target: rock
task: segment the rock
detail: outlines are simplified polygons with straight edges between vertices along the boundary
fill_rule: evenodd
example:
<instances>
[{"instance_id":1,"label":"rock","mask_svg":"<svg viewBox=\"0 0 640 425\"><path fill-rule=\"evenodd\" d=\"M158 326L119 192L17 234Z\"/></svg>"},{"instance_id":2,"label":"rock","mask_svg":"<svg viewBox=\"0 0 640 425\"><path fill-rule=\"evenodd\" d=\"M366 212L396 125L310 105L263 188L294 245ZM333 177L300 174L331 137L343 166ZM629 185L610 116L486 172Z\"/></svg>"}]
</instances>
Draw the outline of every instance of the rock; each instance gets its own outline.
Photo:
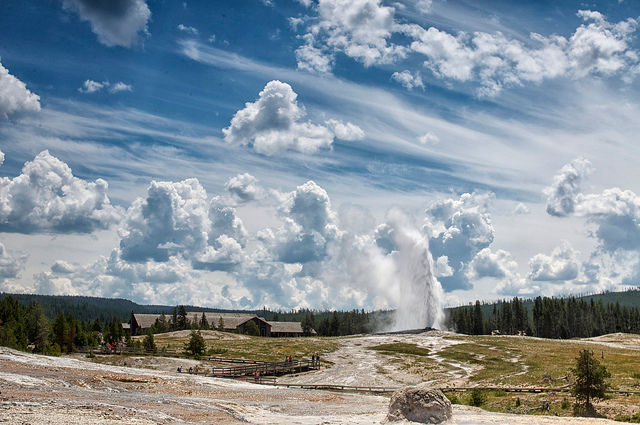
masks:
<instances>
[{"instance_id":1,"label":"rock","mask_svg":"<svg viewBox=\"0 0 640 425\"><path fill-rule=\"evenodd\" d=\"M391 398L389 408L389 412L386 419L388 422L401 421L405 420L414 422L430 424L438 424L450 419L452 415L452 407L450 402L440 390L434 390L427 384L417 384L419 385L406 387L396 391Z\"/></svg>"}]
</instances>

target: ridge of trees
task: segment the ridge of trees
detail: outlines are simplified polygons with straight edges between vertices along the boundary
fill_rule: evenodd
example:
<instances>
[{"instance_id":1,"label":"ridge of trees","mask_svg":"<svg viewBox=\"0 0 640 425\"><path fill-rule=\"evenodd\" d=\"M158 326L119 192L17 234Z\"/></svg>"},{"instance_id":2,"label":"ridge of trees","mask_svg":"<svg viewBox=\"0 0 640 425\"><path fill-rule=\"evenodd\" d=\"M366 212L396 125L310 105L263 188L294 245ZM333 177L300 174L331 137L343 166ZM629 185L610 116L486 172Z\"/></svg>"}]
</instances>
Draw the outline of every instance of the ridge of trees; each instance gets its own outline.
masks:
<instances>
[{"instance_id":1,"label":"ridge of trees","mask_svg":"<svg viewBox=\"0 0 640 425\"><path fill-rule=\"evenodd\" d=\"M513 334L524 333L531 336L565 339L579 337L593 337L614 332L640 333L640 309L636 307L623 306L618 302L605 304L602 299L584 297L552 298L539 296L528 302L516 297L496 303L482 305L478 300L474 305L453 309L449 316L449 326L458 332L466 334L479 335L499 332L501 334Z\"/></svg>"}]
</instances>

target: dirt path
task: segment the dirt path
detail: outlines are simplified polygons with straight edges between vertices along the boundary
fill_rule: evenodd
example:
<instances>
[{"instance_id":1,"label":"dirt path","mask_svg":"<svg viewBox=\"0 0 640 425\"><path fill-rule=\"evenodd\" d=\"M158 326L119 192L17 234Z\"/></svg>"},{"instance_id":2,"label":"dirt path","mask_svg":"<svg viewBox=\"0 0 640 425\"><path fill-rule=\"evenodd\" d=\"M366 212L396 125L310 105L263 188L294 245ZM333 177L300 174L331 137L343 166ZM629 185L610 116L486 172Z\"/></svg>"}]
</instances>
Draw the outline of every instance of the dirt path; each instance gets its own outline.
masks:
<instances>
[{"instance_id":1,"label":"dirt path","mask_svg":"<svg viewBox=\"0 0 640 425\"><path fill-rule=\"evenodd\" d=\"M430 382L437 386L464 386L471 375L479 367L464 364L440 357L437 353L450 346L461 342L452 338L455 334L437 331L414 335L370 335L340 339L341 348L327 355L325 359L333 364L329 367L324 367L318 371L292 376L279 377L278 382L287 383L331 384L341 385L394 387L422 382ZM396 356L370 349L383 344L401 343L413 344L429 350L429 363L416 366L401 360ZM414 370L422 366L422 371Z\"/></svg>"}]
</instances>

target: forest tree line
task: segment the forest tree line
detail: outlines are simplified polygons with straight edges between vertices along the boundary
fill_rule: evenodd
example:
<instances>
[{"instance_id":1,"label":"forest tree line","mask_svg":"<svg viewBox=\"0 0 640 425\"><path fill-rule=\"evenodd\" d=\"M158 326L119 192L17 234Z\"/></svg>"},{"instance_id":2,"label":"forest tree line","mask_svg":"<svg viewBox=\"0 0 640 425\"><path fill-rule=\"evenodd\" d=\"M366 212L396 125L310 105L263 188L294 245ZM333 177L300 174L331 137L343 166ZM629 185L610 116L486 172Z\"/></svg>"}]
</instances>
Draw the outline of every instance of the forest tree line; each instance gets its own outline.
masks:
<instances>
[{"instance_id":1,"label":"forest tree line","mask_svg":"<svg viewBox=\"0 0 640 425\"><path fill-rule=\"evenodd\" d=\"M0 300L0 345L27 351L52 355L58 355L62 352L71 352L80 347L91 346L95 347L103 343L116 343L124 340L131 345L130 335L123 328L120 320L114 319L103 321L96 319L89 321L78 320L73 314L58 313L51 321L45 314L43 308L38 302L34 301L25 306L9 295Z\"/></svg>"},{"instance_id":2,"label":"forest tree line","mask_svg":"<svg viewBox=\"0 0 640 425\"><path fill-rule=\"evenodd\" d=\"M311 335L314 329L319 336L341 336L373 332L375 323L384 318L386 312L379 312L369 313L362 310L323 312L313 311L308 309L286 312L275 312L264 309L260 316L269 321L283 321L300 322L305 335ZM224 330L224 322L210 323L204 313L197 313L188 318L187 309L183 304L173 308L171 314L162 314L156 320L151 329L152 333L163 333L172 331L187 330ZM248 322L246 332L250 335L259 335L259 331L253 322Z\"/></svg>"},{"instance_id":3,"label":"forest tree line","mask_svg":"<svg viewBox=\"0 0 640 425\"><path fill-rule=\"evenodd\" d=\"M531 304L517 297L488 305L484 305L477 301L472 305L453 309L449 316L449 326L457 332L472 335L479 335L497 333L510 335L522 333L532 336L562 339L592 337L617 332L640 333L640 310L636 307L621 306L619 302L606 304L601 300L597 300L571 297L567 298L552 298L537 296ZM527 304L532 308L527 308Z\"/></svg>"}]
</instances>

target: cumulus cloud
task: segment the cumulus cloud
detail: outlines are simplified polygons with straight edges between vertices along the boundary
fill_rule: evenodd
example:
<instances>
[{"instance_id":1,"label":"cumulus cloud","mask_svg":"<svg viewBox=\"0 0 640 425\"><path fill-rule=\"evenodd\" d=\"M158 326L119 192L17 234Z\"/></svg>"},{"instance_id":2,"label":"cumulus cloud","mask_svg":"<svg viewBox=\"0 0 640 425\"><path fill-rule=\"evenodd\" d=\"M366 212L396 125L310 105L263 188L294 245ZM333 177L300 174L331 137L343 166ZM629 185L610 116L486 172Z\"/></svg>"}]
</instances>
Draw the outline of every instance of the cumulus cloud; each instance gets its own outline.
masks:
<instances>
[{"instance_id":1,"label":"cumulus cloud","mask_svg":"<svg viewBox=\"0 0 640 425\"><path fill-rule=\"evenodd\" d=\"M327 244L339 235L339 230L337 226L337 214L332 210L329 197L325 190L312 181L297 187L295 191L288 193L280 211L284 218L284 226L278 229L272 235L265 235L264 240L271 245L279 261L286 263L304 263L315 262L325 259L327 252Z\"/></svg>"},{"instance_id":2,"label":"cumulus cloud","mask_svg":"<svg viewBox=\"0 0 640 425\"><path fill-rule=\"evenodd\" d=\"M500 280L496 288L496 292L503 295L528 295L538 288L532 285L528 285L525 279L521 277L518 271L518 265L509 252L501 249L494 252L489 248L484 248L475 256L470 265L469 272L470 277L479 279L486 278L494 278Z\"/></svg>"},{"instance_id":3,"label":"cumulus cloud","mask_svg":"<svg viewBox=\"0 0 640 425\"><path fill-rule=\"evenodd\" d=\"M394 72L391 77L391 79L399 83L407 89L411 90L418 87L424 89L424 85L420 73L418 72L412 74L410 70L405 70L401 72Z\"/></svg>"},{"instance_id":4,"label":"cumulus cloud","mask_svg":"<svg viewBox=\"0 0 640 425\"><path fill-rule=\"evenodd\" d=\"M336 138L348 141L360 140L364 139L365 135L364 131L358 126L354 124L349 122L345 123L339 120L331 119L325 122L326 126L332 131Z\"/></svg>"},{"instance_id":5,"label":"cumulus cloud","mask_svg":"<svg viewBox=\"0 0 640 425\"><path fill-rule=\"evenodd\" d=\"M57 260L51 267L51 271L55 273L64 274L69 274L75 272L76 268L71 264L67 262L62 260Z\"/></svg>"},{"instance_id":6,"label":"cumulus cloud","mask_svg":"<svg viewBox=\"0 0 640 425\"><path fill-rule=\"evenodd\" d=\"M126 213L125 225L120 232L121 236L119 254L121 260L131 263L145 263L151 261L165 263L170 262L172 257L178 257L191 262L196 269L216 270L229 270L242 261L243 249L246 243L247 233L242 222L236 215L235 209L224 204L218 196L209 200L206 192L197 179L188 179L180 182L162 182L152 181L145 198L137 198Z\"/></svg>"},{"instance_id":7,"label":"cumulus cloud","mask_svg":"<svg viewBox=\"0 0 640 425\"><path fill-rule=\"evenodd\" d=\"M448 291L456 289L468 289L472 286L467 275L469 264L476 254L491 244L494 238L494 230L488 210L493 198L492 194L474 193L462 194L459 199L449 199L436 201L430 205L426 211L424 230L430 237L430 247L434 258L447 256L449 265L453 270L453 274L439 278L443 288Z\"/></svg>"},{"instance_id":8,"label":"cumulus cloud","mask_svg":"<svg viewBox=\"0 0 640 425\"><path fill-rule=\"evenodd\" d=\"M615 289L617 285L635 283L640 275L640 213L640 197L632 191L613 187L598 193L586 194L581 191L580 182L591 170L591 165L588 161L580 159L564 166L559 174L554 177L554 184L544 191L549 197L547 210L551 215L564 216L571 214L586 218L589 226L588 234L598 242L596 248L590 255L590 260L583 263L582 276L573 281L578 284L589 284L594 290ZM533 264L540 270L543 277L554 277L556 271L563 272L570 276L576 274L576 261L570 250L558 248L568 259L549 258L545 256L535 256L539 261ZM558 264L566 264L567 270L561 268ZM546 263L556 264L556 270L552 267Z\"/></svg>"},{"instance_id":9,"label":"cumulus cloud","mask_svg":"<svg viewBox=\"0 0 640 425\"><path fill-rule=\"evenodd\" d=\"M67 233L71 232L88 233L98 229L104 229L119 221L121 214L120 210L112 205L107 195L108 185L106 181L98 179L94 182L87 181L74 177L69 166L52 155L46 150L35 156L34 161L25 163L21 174L14 178L5 177L0 179L0 231L6 232L29 233L47 232L54 233Z\"/></svg>"},{"instance_id":10,"label":"cumulus cloud","mask_svg":"<svg viewBox=\"0 0 640 425\"><path fill-rule=\"evenodd\" d=\"M590 222L596 225L596 229L594 235L597 239L602 250L610 253L620 250L631 251L640 249L640 197L630 190L622 190L618 188L605 189L601 194L590 194L580 196L576 211L580 215L586 216Z\"/></svg>"},{"instance_id":11,"label":"cumulus cloud","mask_svg":"<svg viewBox=\"0 0 640 425\"><path fill-rule=\"evenodd\" d=\"M98 82L91 80L85 80L82 87L79 88L78 91L85 94L90 94L102 91L103 89L107 90L111 93L116 93L124 91L132 91L133 87L123 82L111 83L107 81Z\"/></svg>"},{"instance_id":12,"label":"cumulus cloud","mask_svg":"<svg viewBox=\"0 0 640 425\"><path fill-rule=\"evenodd\" d=\"M556 35L546 37L536 33L531 34L531 43L526 45L519 41L509 39L500 33L491 34L480 32L469 34L462 32L455 36L433 27L425 29L416 25L405 26L405 32L415 40L411 44L412 50L427 57L425 64L437 77L462 81L479 80L482 86L479 95L495 95L506 85L519 85L525 82L539 82L545 79L569 75L578 79L589 74L609 75L638 63L638 54L631 48L630 39L637 26L637 21L631 18L616 24L610 23L599 12L581 11L577 14L589 23L580 25L569 39Z\"/></svg>"},{"instance_id":13,"label":"cumulus cloud","mask_svg":"<svg viewBox=\"0 0 640 425\"><path fill-rule=\"evenodd\" d=\"M191 256L196 253L204 251L208 237L208 204L207 195L204 189L197 180L192 178L179 182L160 182L152 181L146 198L137 198L128 211L120 243L121 255L124 260L132 262L143 262L150 259L160 262L165 262L176 252L186 252Z\"/></svg>"},{"instance_id":14,"label":"cumulus cloud","mask_svg":"<svg viewBox=\"0 0 640 425\"><path fill-rule=\"evenodd\" d=\"M319 0L317 7L318 17L311 26L307 28L307 33L303 37L305 44L299 48L296 53L299 67L303 69L325 71L333 61L334 53L341 52L361 62L366 66L393 62L396 58L404 56L405 49L388 41L394 30L394 20L395 8L382 5L380 0Z\"/></svg>"},{"instance_id":15,"label":"cumulus cloud","mask_svg":"<svg viewBox=\"0 0 640 425\"><path fill-rule=\"evenodd\" d=\"M110 85L109 91L112 93L116 93L124 91L132 91L132 86L124 83L122 82L118 82Z\"/></svg>"},{"instance_id":16,"label":"cumulus cloud","mask_svg":"<svg viewBox=\"0 0 640 425\"><path fill-rule=\"evenodd\" d=\"M240 201L245 202L263 198L265 191L258 183L258 179L252 175L247 173L242 174L239 174L229 179L225 184L225 188L232 196Z\"/></svg>"},{"instance_id":17,"label":"cumulus cloud","mask_svg":"<svg viewBox=\"0 0 640 425\"><path fill-rule=\"evenodd\" d=\"M76 13L81 19L90 23L93 31L98 37L99 42L110 47L115 46L130 47L137 42L139 33L147 33L147 25L151 15L150 10L145 0L118 0L105 2L90 0L63 0L63 7Z\"/></svg>"},{"instance_id":18,"label":"cumulus cloud","mask_svg":"<svg viewBox=\"0 0 640 425\"><path fill-rule=\"evenodd\" d=\"M191 26L187 26L183 24L179 24L177 27L178 30L192 35L197 35L200 33L199 32L196 28Z\"/></svg>"},{"instance_id":19,"label":"cumulus cloud","mask_svg":"<svg viewBox=\"0 0 640 425\"><path fill-rule=\"evenodd\" d=\"M546 210L548 214L560 217L572 214L575 210L576 198L581 192L581 185L585 178L591 174L593 168L590 161L584 158L577 158L570 163L563 166L559 173L554 177L552 185L544 189L543 193L547 196L546 205Z\"/></svg>"},{"instance_id":20,"label":"cumulus cloud","mask_svg":"<svg viewBox=\"0 0 640 425\"><path fill-rule=\"evenodd\" d=\"M25 254L17 255L13 255L9 253L4 244L0 243L0 284L4 283L6 279L16 278L24 267L25 264L28 257L29 256Z\"/></svg>"},{"instance_id":21,"label":"cumulus cloud","mask_svg":"<svg viewBox=\"0 0 640 425\"><path fill-rule=\"evenodd\" d=\"M4 163L5 155L1 150L0 152L0 165L2 165Z\"/></svg>"},{"instance_id":22,"label":"cumulus cloud","mask_svg":"<svg viewBox=\"0 0 640 425\"><path fill-rule=\"evenodd\" d=\"M553 250L550 256L543 254L537 254L529 261L530 271L528 278L535 281L561 282L576 279L579 271L578 252L573 249L568 241L562 241L560 245Z\"/></svg>"},{"instance_id":23,"label":"cumulus cloud","mask_svg":"<svg viewBox=\"0 0 640 425\"><path fill-rule=\"evenodd\" d=\"M448 277L453 275L454 271L449 265L447 256L442 256L437 258L435 266L435 273L438 278L443 277Z\"/></svg>"},{"instance_id":24,"label":"cumulus cloud","mask_svg":"<svg viewBox=\"0 0 640 425\"><path fill-rule=\"evenodd\" d=\"M332 120L325 126L302 120L306 114L304 107L298 104L297 95L289 85L275 80L269 82L259 94L259 98L254 102L247 102L244 109L238 110L232 119L229 127L223 129L225 141L232 144L249 145L257 152L267 155L272 155L287 150L293 150L305 153L313 153L323 148L330 148L336 136L353 140L364 136L362 130L353 124Z\"/></svg>"},{"instance_id":25,"label":"cumulus cloud","mask_svg":"<svg viewBox=\"0 0 640 425\"><path fill-rule=\"evenodd\" d=\"M39 96L33 93L27 89L25 83L9 73L8 69L0 63L0 118L5 120L23 113L40 111Z\"/></svg>"},{"instance_id":26,"label":"cumulus cloud","mask_svg":"<svg viewBox=\"0 0 640 425\"><path fill-rule=\"evenodd\" d=\"M548 36L532 33L527 41L512 39L500 32L492 33L480 32L468 33L463 31L453 34L434 27L425 28L419 25L402 23L396 20L394 7L383 6L379 0L319 0L316 19L310 21L302 38L304 42L296 52L299 68L329 73L336 53L340 52L362 63L366 66L393 63L411 54L424 58L424 65L435 77L462 82L477 82L481 86L476 90L479 96L495 96L505 87L539 82L559 77L582 78L588 75L608 76L638 67L640 56L632 46L632 38L639 22L632 18L612 24L600 12L580 10L577 15L585 21L568 37L553 34ZM417 71L406 70L395 72L391 77L409 89L423 86L422 79ZM430 10L431 1L418 0L413 6L424 14ZM631 78L628 72L624 77Z\"/></svg>"}]
</instances>

